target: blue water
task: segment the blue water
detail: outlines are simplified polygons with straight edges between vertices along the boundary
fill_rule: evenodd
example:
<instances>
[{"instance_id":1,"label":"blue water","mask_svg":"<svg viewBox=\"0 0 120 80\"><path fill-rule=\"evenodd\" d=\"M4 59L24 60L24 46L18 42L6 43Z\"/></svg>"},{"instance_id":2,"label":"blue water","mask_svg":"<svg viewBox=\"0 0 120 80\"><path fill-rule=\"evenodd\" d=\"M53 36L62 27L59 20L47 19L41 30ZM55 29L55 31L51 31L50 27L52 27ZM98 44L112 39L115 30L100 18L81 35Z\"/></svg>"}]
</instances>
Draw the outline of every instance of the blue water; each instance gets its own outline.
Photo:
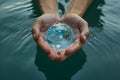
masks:
<instances>
[{"instance_id":1,"label":"blue water","mask_svg":"<svg viewBox=\"0 0 120 80\"><path fill-rule=\"evenodd\" d=\"M0 80L48 80L61 80L69 80L71 77L71 80L120 80L120 36L119 38L120 32L120 10L120 1L118 0L99 0L94 1L92 5L89 8L84 16L84 19L88 21L91 35L89 37L85 45L76 54L72 56L68 59L65 62L61 63L54 62L49 60L40 48L38 48L32 37L31 31L30 31L36 17L37 17L42 14L37 10L39 10L34 0L0 0ZM59 9L60 15L61 17L66 10L68 5L69 5L69 1L65 0L65 2L61 0L57 0L59 1Z\"/></svg>"}]
</instances>

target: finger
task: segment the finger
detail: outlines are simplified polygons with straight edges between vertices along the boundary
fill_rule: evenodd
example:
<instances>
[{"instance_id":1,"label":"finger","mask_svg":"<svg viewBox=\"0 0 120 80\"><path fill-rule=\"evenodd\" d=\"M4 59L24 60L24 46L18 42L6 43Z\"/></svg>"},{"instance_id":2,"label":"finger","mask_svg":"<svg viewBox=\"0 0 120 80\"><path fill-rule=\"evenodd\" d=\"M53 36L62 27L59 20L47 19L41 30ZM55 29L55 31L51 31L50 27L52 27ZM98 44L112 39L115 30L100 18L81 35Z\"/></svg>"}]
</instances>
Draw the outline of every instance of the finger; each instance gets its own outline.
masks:
<instances>
[{"instance_id":1,"label":"finger","mask_svg":"<svg viewBox=\"0 0 120 80\"><path fill-rule=\"evenodd\" d=\"M58 57L57 52L55 49L51 48L50 49L50 54L48 54L48 57L52 60L57 61Z\"/></svg>"},{"instance_id":2,"label":"finger","mask_svg":"<svg viewBox=\"0 0 120 80\"><path fill-rule=\"evenodd\" d=\"M39 38L40 34L40 25L38 21L39 20L35 20L34 24L32 28L32 33L35 40L37 40Z\"/></svg>"},{"instance_id":3,"label":"finger","mask_svg":"<svg viewBox=\"0 0 120 80\"><path fill-rule=\"evenodd\" d=\"M79 39L78 39L73 43L72 47L67 48L65 54L67 55L65 56L69 56L73 54L82 47L82 44L81 44Z\"/></svg>"},{"instance_id":4,"label":"finger","mask_svg":"<svg viewBox=\"0 0 120 80\"><path fill-rule=\"evenodd\" d=\"M88 24L83 18L81 23L79 23L79 29L81 33L80 34L80 39L81 43L85 43L86 40L90 33L89 32Z\"/></svg>"},{"instance_id":5,"label":"finger","mask_svg":"<svg viewBox=\"0 0 120 80\"><path fill-rule=\"evenodd\" d=\"M85 43L90 33L85 31L82 31L80 35L80 41L83 45Z\"/></svg>"},{"instance_id":6,"label":"finger","mask_svg":"<svg viewBox=\"0 0 120 80\"><path fill-rule=\"evenodd\" d=\"M41 37L40 36L37 42L40 47L44 50L47 55L50 54L50 47L46 41L43 41L45 40Z\"/></svg>"},{"instance_id":7,"label":"finger","mask_svg":"<svg viewBox=\"0 0 120 80\"><path fill-rule=\"evenodd\" d=\"M72 46L67 49L66 52L66 53L68 56L71 55L81 48L85 42L87 38L87 34L86 36L87 33L85 32L81 32L80 37L80 38L75 41L72 45Z\"/></svg>"},{"instance_id":8,"label":"finger","mask_svg":"<svg viewBox=\"0 0 120 80\"><path fill-rule=\"evenodd\" d=\"M38 43L38 44L48 56L51 60L57 60L55 59L59 56L55 55L57 54L55 49L51 48L47 42L45 41L44 40L42 37L40 37Z\"/></svg>"},{"instance_id":9,"label":"finger","mask_svg":"<svg viewBox=\"0 0 120 80\"><path fill-rule=\"evenodd\" d=\"M80 37L80 41L82 44L85 43L85 42L87 38L87 37L85 32L81 32Z\"/></svg>"},{"instance_id":10,"label":"finger","mask_svg":"<svg viewBox=\"0 0 120 80\"><path fill-rule=\"evenodd\" d=\"M73 44L70 45L66 50L66 55L69 55L71 51L72 48L74 48L72 47L76 45L79 40L80 39L76 39Z\"/></svg>"},{"instance_id":11,"label":"finger","mask_svg":"<svg viewBox=\"0 0 120 80\"><path fill-rule=\"evenodd\" d=\"M80 17L81 21L79 22L79 26L78 26L81 33L83 32L83 33L87 38L89 34L89 32L88 23L83 19L81 18Z\"/></svg>"},{"instance_id":12,"label":"finger","mask_svg":"<svg viewBox=\"0 0 120 80\"><path fill-rule=\"evenodd\" d=\"M61 53L58 58L57 61L62 62L68 57L65 55L65 50L60 50Z\"/></svg>"}]
</instances>

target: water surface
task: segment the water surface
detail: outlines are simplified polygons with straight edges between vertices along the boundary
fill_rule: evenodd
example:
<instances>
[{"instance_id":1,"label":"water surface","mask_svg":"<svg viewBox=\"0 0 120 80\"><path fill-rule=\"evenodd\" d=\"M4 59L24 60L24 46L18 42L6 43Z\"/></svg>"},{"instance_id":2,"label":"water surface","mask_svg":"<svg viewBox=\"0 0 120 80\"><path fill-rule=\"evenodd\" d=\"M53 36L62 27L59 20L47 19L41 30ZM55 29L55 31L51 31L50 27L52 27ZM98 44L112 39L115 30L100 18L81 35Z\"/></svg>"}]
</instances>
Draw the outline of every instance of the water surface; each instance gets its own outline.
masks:
<instances>
[{"instance_id":1,"label":"water surface","mask_svg":"<svg viewBox=\"0 0 120 80\"><path fill-rule=\"evenodd\" d=\"M34 22L34 19L41 15L37 6L34 0L4 0L0 0L0 54L0 80L46 80L47 78L50 80L69 80L71 77L71 80L120 80L120 61L120 36L119 38L120 32L120 4L119 6L120 2L119 0L96 0L89 8L84 16L84 19L88 21L91 35L89 37L85 45L76 54L72 56L68 59L65 62L61 63L54 62L49 60L40 48L38 48L32 37L32 35L30 31L32 26ZM60 16L62 16L70 2L70 1L66 0L65 1L58 0L59 2L59 10Z\"/></svg>"}]
</instances>

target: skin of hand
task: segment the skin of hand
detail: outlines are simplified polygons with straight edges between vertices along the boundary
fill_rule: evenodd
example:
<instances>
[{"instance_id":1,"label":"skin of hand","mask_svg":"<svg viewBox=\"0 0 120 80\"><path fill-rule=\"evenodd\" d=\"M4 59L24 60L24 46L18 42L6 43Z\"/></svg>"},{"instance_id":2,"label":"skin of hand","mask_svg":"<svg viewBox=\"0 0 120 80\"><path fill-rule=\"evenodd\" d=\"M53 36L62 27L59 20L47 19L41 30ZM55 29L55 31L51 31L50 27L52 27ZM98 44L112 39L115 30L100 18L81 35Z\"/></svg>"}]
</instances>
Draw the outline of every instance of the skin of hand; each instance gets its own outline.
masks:
<instances>
[{"instance_id":1,"label":"skin of hand","mask_svg":"<svg viewBox=\"0 0 120 80\"><path fill-rule=\"evenodd\" d=\"M43 50L48 56L51 60L58 61L62 62L63 61L68 57L74 53L82 47L85 42L87 37L88 37L89 33L88 25L86 21L78 15L76 14L70 14L66 16L64 16L61 20L56 16L53 14L43 14L43 15L39 17L36 19L32 28L32 32L34 40L35 40L39 47L41 47ZM74 33L74 43L67 48L63 50L58 50L58 51L50 47L48 43L46 42L45 38L47 29L53 24L57 22L59 22L59 21L63 23L68 24L70 26L71 26L72 29Z\"/></svg>"},{"instance_id":2,"label":"skin of hand","mask_svg":"<svg viewBox=\"0 0 120 80\"><path fill-rule=\"evenodd\" d=\"M50 14L46 13L48 14L44 14L36 19L32 28L32 32L34 40L35 40L39 47L43 49L43 50L48 56L51 60L56 60L56 62L59 56L57 55L57 51L49 46L50 45L46 42L45 38L47 29L53 24L60 21L59 20L59 19L56 15L52 14L48 13Z\"/></svg>"},{"instance_id":3,"label":"skin of hand","mask_svg":"<svg viewBox=\"0 0 120 80\"><path fill-rule=\"evenodd\" d=\"M60 50L56 53L59 54L59 59L57 59L61 62L65 60L65 59L73 54L82 47L86 40L89 34L88 24L83 18L76 14L68 14L68 15L63 17L61 20L61 22L68 24L70 26L71 26L72 29L74 33L74 43L72 44L67 48L63 50Z\"/></svg>"}]
</instances>

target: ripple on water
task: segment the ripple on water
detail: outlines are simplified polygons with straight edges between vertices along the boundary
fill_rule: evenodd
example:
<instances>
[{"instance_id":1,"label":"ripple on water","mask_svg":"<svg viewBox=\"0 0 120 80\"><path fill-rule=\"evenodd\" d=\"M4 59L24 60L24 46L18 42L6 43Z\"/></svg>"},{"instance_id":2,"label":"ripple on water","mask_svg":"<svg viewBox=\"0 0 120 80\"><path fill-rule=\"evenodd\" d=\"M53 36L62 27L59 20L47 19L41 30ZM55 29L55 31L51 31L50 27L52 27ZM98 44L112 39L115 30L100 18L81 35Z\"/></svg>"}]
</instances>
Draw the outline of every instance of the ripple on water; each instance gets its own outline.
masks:
<instances>
[{"instance_id":1,"label":"ripple on water","mask_svg":"<svg viewBox=\"0 0 120 80\"><path fill-rule=\"evenodd\" d=\"M26 79L31 78L35 80L39 77L43 77L41 73L38 72L34 64L34 62L36 50L35 51L36 46L33 40L30 30L33 23L34 17L30 18L30 15L35 15L33 12L33 3L31 3L31 0L0 0L0 25L1 23L0 30L0 62L1 66L0 67L0 71L2 71L2 75L1 72L0 75L7 77L10 79L14 80L15 76L19 77L20 79L22 75L23 77L22 78ZM83 51L87 56L87 60L85 64L82 69L81 69L74 75L72 79L75 80L81 79L82 80L100 80L98 79L105 80L118 80L114 78L118 78L120 80L120 78L118 74L120 71L120 62L119 64L120 58L120 36L119 38L120 32L120 26L119 28L120 22L120 15L119 17L120 11L120 0L105 0L105 5L101 7L100 8L102 14L103 12L103 17L102 15L98 15L90 16L90 20L94 18L92 17L99 18L97 22L99 22L103 19L104 23L102 27L99 27L95 25L93 25L89 27L91 34L88 39L86 43L83 47ZM61 17L69 5L70 1L66 2L61 0L58 0L61 5L59 5L59 11L61 11ZM93 11L97 14L96 10L98 7ZM91 11L88 11L89 15L90 15ZM93 20L94 23L98 24L100 23L97 23ZM41 78L37 80L42 80ZM6 78L3 80L7 80ZM11 76L13 77L8 77Z\"/></svg>"},{"instance_id":2,"label":"ripple on water","mask_svg":"<svg viewBox=\"0 0 120 80\"><path fill-rule=\"evenodd\" d=\"M27 47L26 48L30 46L32 44L27 44L30 43L29 41L33 40L32 39L31 31L30 31L33 21L33 19L29 19L29 15L32 14L32 4L30 0L25 0L27 1L20 0L22 1L13 1L13 3L9 2L11 1L6 1L0 5L1 9L0 10L1 11L0 15L2 15L0 21L0 23L4 23L0 28L0 34L1 38L0 41L3 43L11 45L11 47L15 48L17 49L13 49L15 50L11 52L13 53L14 52L15 53L19 51L20 50L21 50L27 45Z\"/></svg>"}]
</instances>

